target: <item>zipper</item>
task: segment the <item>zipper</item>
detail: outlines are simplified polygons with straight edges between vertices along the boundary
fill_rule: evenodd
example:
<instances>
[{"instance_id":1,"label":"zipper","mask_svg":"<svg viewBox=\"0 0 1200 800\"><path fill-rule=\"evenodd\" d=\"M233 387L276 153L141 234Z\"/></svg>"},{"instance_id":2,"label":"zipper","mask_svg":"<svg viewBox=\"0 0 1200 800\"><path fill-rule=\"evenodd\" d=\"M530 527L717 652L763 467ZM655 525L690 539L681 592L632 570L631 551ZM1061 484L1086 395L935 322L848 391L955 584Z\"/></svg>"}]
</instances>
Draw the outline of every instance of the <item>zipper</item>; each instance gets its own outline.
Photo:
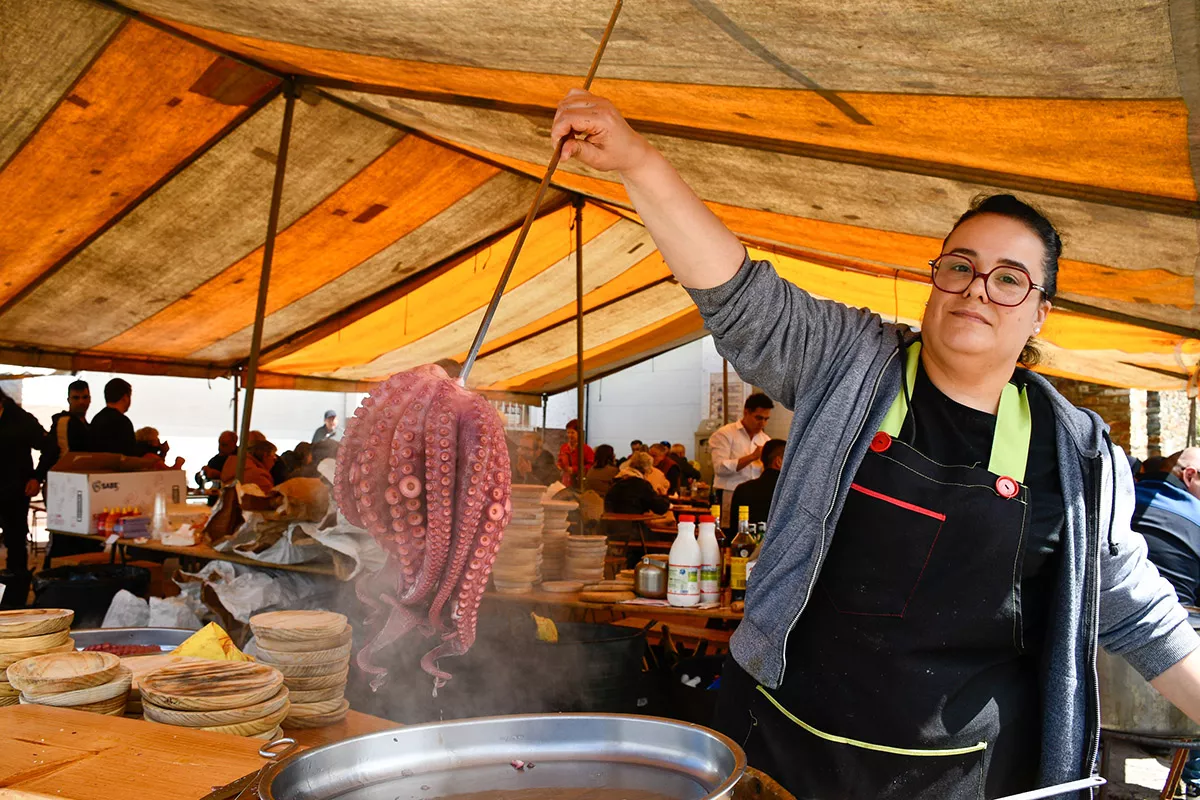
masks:
<instances>
[{"instance_id":1,"label":"zipper","mask_svg":"<svg viewBox=\"0 0 1200 800\"><path fill-rule=\"evenodd\" d=\"M870 416L883 377L895 356L901 351L899 347L890 354L877 376L868 405L843 459L834 493L822 522L822 534L817 564L807 585L803 603L788 626L783 643L782 668L776 683L781 684L787 668L787 643L793 630L809 601L825 557L826 539L826 526L837 500L850 456ZM902 373L901 380L905 378Z\"/></svg>"},{"instance_id":2,"label":"zipper","mask_svg":"<svg viewBox=\"0 0 1200 800\"><path fill-rule=\"evenodd\" d=\"M1100 739L1100 702L1097 660L1099 617L1100 557L1100 503L1103 492L1102 484L1104 471L1103 456L1098 454L1093 463L1094 475L1093 485L1094 489L1093 502L1089 504L1089 521L1091 530L1087 542L1088 549L1095 548L1089 561L1092 572L1092 589L1088 596L1091 607L1091 627L1088 638L1088 654L1093 705L1089 712L1090 742L1084 777L1090 777L1095 771ZM1095 792L1089 791L1091 797Z\"/></svg>"}]
</instances>

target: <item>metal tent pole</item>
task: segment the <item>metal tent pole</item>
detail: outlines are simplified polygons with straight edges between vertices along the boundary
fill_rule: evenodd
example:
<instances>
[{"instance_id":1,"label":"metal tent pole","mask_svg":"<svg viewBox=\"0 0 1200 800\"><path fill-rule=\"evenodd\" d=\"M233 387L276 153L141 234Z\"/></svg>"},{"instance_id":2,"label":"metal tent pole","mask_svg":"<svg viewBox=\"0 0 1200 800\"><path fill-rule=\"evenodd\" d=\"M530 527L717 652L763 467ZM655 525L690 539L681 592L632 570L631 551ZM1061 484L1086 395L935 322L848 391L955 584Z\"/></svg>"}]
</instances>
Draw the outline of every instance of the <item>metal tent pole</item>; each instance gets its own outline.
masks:
<instances>
[{"instance_id":1,"label":"metal tent pole","mask_svg":"<svg viewBox=\"0 0 1200 800\"><path fill-rule=\"evenodd\" d=\"M246 392L238 443L236 480L241 482L243 478L252 413L266 307L288 151L292 126L296 93L295 83L289 83L285 88L285 106L269 212L249 359L246 374Z\"/></svg>"}]
</instances>

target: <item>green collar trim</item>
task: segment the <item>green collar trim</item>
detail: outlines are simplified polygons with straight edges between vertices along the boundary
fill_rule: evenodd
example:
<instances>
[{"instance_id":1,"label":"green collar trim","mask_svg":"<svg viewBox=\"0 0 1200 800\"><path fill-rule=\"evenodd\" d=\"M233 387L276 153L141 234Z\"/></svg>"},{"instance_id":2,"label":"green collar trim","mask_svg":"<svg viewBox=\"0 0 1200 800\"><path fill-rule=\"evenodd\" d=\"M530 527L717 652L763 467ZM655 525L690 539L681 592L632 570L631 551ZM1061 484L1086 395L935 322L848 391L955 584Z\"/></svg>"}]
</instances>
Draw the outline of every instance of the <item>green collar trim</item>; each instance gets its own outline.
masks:
<instances>
[{"instance_id":1,"label":"green collar trim","mask_svg":"<svg viewBox=\"0 0 1200 800\"><path fill-rule=\"evenodd\" d=\"M988 468L994 475L1010 477L1020 483L1024 481L1032 432L1032 416L1025 387L1018 389L1013 383L1007 383L1002 391L992 445ZM894 438L898 437L909 410L903 387L894 400L879 429ZM914 388L922 344L918 341L908 347L904 378L910 396Z\"/></svg>"}]
</instances>

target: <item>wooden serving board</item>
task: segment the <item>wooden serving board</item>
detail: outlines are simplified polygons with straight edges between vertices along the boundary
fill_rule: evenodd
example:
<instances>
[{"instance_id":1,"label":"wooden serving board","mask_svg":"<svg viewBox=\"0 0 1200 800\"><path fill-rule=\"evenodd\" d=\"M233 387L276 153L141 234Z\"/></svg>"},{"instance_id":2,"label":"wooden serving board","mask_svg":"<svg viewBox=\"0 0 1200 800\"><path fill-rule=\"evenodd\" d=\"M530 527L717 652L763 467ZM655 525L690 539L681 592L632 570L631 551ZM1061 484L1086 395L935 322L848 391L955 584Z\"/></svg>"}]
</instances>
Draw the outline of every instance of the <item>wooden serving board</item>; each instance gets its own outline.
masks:
<instances>
[{"instance_id":1,"label":"wooden serving board","mask_svg":"<svg viewBox=\"0 0 1200 800\"><path fill-rule=\"evenodd\" d=\"M286 680L290 691L310 691L335 687L344 687L347 681L349 668L347 666L337 673L333 674L308 677L289 677Z\"/></svg>"},{"instance_id":2,"label":"wooden serving board","mask_svg":"<svg viewBox=\"0 0 1200 800\"><path fill-rule=\"evenodd\" d=\"M249 621L252 630L256 637L263 635L277 640L300 641L332 637L340 634L347 625L347 618L341 614L325 611L298 610L270 612L253 616Z\"/></svg>"},{"instance_id":3,"label":"wooden serving board","mask_svg":"<svg viewBox=\"0 0 1200 800\"><path fill-rule=\"evenodd\" d=\"M345 716L349 708L348 701L343 700L341 706L333 712L327 714L302 717L287 717L284 723L284 727L293 728L304 728L321 727L338 722Z\"/></svg>"},{"instance_id":4,"label":"wooden serving board","mask_svg":"<svg viewBox=\"0 0 1200 800\"><path fill-rule=\"evenodd\" d=\"M20 609L0 611L0 638L26 637L46 634L68 629L73 619L74 611L69 609Z\"/></svg>"},{"instance_id":5,"label":"wooden serving board","mask_svg":"<svg viewBox=\"0 0 1200 800\"><path fill-rule=\"evenodd\" d=\"M110 653L96 652L61 652L27 658L10 666L7 671L8 681L28 697L36 697L99 686L109 682L116 677L121 665L120 659Z\"/></svg>"},{"instance_id":6,"label":"wooden serving board","mask_svg":"<svg viewBox=\"0 0 1200 800\"><path fill-rule=\"evenodd\" d=\"M283 653L320 651L344 647L351 643L353 632L351 626L347 625L343 631L335 636L316 639L295 641L274 638L265 632L260 636L256 636L256 642L261 646L271 651Z\"/></svg>"},{"instance_id":7,"label":"wooden serving board","mask_svg":"<svg viewBox=\"0 0 1200 800\"><path fill-rule=\"evenodd\" d=\"M149 702L164 708L198 711L238 708L259 703L275 695L283 684L283 674L267 665L248 662L202 661L161 668L143 675L139 683L143 704Z\"/></svg>"},{"instance_id":8,"label":"wooden serving board","mask_svg":"<svg viewBox=\"0 0 1200 800\"><path fill-rule=\"evenodd\" d=\"M270 715L289 704L289 691L285 685L273 696L261 702L239 708L202 711L193 711L165 708L144 701L142 705L143 714L146 719L164 724L195 728L209 728L213 726L230 725L261 719Z\"/></svg>"},{"instance_id":9,"label":"wooden serving board","mask_svg":"<svg viewBox=\"0 0 1200 800\"><path fill-rule=\"evenodd\" d=\"M299 664L271 664L283 674L286 679L325 676L335 674L346 670L349 663L349 656L334 660L321 663Z\"/></svg>"},{"instance_id":10,"label":"wooden serving board","mask_svg":"<svg viewBox=\"0 0 1200 800\"><path fill-rule=\"evenodd\" d=\"M580 593L579 600L583 602L602 603L614 603L636 599L636 594L630 591L601 591L589 592L585 591Z\"/></svg>"},{"instance_id":11,"label":"wooden serving board","mask_svg":"<svg viewBox=\"0 0 1200 800\"><path fill-rule=\"evenodd\" d=\"M66 642L58 646L39 651L0 654L0 670L6 669L13 664L34 656L55 653L63 653L74 652L75 648L75 643L73 639L68 638Z\"/></svg>"},{"instance_id":12,"label":"wooden serving board","mask_svg":"<svg viewBox=\"0 0 1200 800\"><path fill-rule=\"evenodd\" d=\"M39 635L4 638L0 638L0 654L8 654L27 653L33 651L41 652L51 648L58 647L66 643L70 637L70 632L67 628Z\"/></svg>"}]
</instances>

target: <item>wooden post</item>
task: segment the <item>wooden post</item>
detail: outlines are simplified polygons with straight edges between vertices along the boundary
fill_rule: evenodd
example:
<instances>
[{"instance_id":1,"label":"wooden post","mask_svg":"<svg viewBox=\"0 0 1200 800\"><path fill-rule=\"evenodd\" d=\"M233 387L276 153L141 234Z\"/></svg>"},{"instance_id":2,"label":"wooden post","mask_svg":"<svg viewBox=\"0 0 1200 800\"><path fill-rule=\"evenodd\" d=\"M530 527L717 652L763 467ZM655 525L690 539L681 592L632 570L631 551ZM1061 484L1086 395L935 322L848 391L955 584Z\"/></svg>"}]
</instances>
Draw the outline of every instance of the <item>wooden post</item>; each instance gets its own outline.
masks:
<instances>
[{"instance_id":1,"label":"wooden post","mask_svg":"<svg viewBox=\"0 0 1200 800\"><path fill-rule=\"evenodd\" d=\"M585 488L584 453L586 447L585 426L584 422L585 406L583 313L583 250L584 242L582 229L584 200L581 195L575 199L576 288L577 388L578 445L577 450L578 489L581 494Z\"/></svg>"},{"instance_id":2,"label":"wooden post","mask_svg":"<svg viewBox=\"0 0 1200 800\"><path fill-rule=\"evenodd\" d=\"M285 87L285 103L279 150L277 157L263 256L249 359L246 375L246 393L239 434L236 478L240 483L243 478L252 413L267 298L281 202L296 94L295 84L290 82Z\"/></svg>"},{"instance_id":3,"label":"wooden post","mask_svg":"<svg viewBox=\"0 0 1200 800\"><path fill-rule=\"evenodd\" d=\"M730 421L730 413L728 401L729 399L729 372L727 359L723 359L722 370L723 379L722 392L722 408L723 424L728 424Z\"/></svg>"}]
</instances>

